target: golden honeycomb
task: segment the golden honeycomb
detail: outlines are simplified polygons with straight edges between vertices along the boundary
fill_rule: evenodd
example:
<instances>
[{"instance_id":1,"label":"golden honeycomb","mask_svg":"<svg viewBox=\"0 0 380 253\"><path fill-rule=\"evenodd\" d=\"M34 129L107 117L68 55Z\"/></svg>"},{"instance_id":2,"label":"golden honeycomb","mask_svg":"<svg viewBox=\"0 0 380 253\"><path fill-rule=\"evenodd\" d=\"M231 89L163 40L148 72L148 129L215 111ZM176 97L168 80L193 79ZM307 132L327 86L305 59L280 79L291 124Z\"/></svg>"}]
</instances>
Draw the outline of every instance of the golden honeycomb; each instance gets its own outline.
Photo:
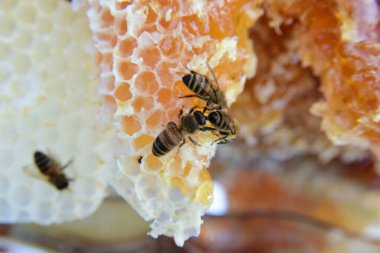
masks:
<instances>
[{"instance_id":1,"label":"golden honeycomb","mask_svg":"<svg viewBox=\"0 0 380 253\"><path fill-rule=\"evenodd\" d=\"M73 1L73 8L86 7L89 19L88 24L82 11L73 14L67 1L52 0L24 1L2 0L0 4L0 67L0 115L0 138L3 145L0 156L0 220L4 222L34 222L46 224L84 217L94 211L106 194L106 171L111 172L110 183L151 225L153 238L163 234L174 237L178 246L191 236L198 235L202 216L212 202L213 183L207 169L217 146L210 143L218 136L210 132L197 133L193 137L202 145L198 148L190 143L159 158L151 155L152 142L170 120L176 122L181 107L186 111L195 105L204 106L204 100L177 98L190 93L181 80L188 68L209 76L205 62L211 65L225 94L233 116L238 120L242 139L235 144L219 150L219 157L244 163L263 157L287 161L302 155L310 155L325 163L338 158L346 164L370 157L370 151L380 157L379 140L380 16L379 2L375 0L360 1L350 0L234 0L230 1L140 0L79 0ZM67 172L77 177L71 191L60 194L42 180L37 180L23 173L22 168L31 165L30 153L38 146L49 150L52 143L56 144L51 149L62 156L60 160L68 160L75 155L75 166ZM286 188L270 188L254 202L261 203L278 198L286 193ZM357 219L348 224L363 230L368 229L367 221ZM333 220L339 216L327 207L322 218ZM237 209L251 202L235 196L231 203L236 203ZM243 175L238 184L242 187L251 186L251 179ZM236 149L244 141L250 145L238 157ZM96 59L92 59L90 35L89 27L94 39ZM103 99L102 117L96 117L101 102L97 94L97 87ZM284 181L294 182L294 174ZM100 85L94 73L97 66ZM285 201L292 201L292 196L284 196ZM118 163L112 167L115 154ZM51 192L47 198L41 192ZM317 189L316 196L324 190ZM356 209L353 204L347 210ZM370 210L376 215L376 207ZM307 203L297 199L293 202Z\"/></svg>"},{"instance_id":2,"label":"golden honeycomb","mask_svg":"<svg viewBox=\"0 0 380 253\"><path fill-rule=\"evenodd\" d=\"M190 93L180 79L187 72L186 67L210 76L204 63L208 62L213 69L226 96L227 101L230 105L242 90L247 77L252 77L255 70L256 59L251 44L248 39L248 29L262 12L257 6L261 1L242 1L220 2L160 1L88 1L88 14L98 55L97 60L101 82L100 92L104 98L106 116L116 125L120 147L118 147L118 167L113 173L111 183L120 194L127 199L138 212L147 220L153 220L151 235L155 237L162 234L174 237L178 245L182 245L186 238L199 234L200 217L211 203L213 187L209 173L206 169L215 152L215 146L209 145L216 136L211 133L199 133L194 137L202 146L198 147L188 143L178 151L174 150L166 156L157 159L151 152L152 144L155 138L170 120L176 122L180 108L190 109L194 105L204 106L204 102L196 99L179 99L178 96ZM144 156L140 165L137 161L138 156Z\"/></svg>"},{"instance_id":3,"label":"golden honeycomb","mask_svg":"<svg viewBox=\"0 0 380 253\"><path fill-rule=\"evenodd\" d=\"M296 0L292 1L268 0L265 5L265 9L272 20L272 25L280 29L281 24L293 24L295 28L294 35L299 44L298 54L304 66L309 66L314 74L320 79L321 86L319 88L323 96L318 102L314 103L312 110L313 114L322 117L322 129L333 143L337 145L345 145L349 144L371 150L379 159L380 151L378 144L380 127L379 114L380 55L379 38L379 7L377 1L339 1L331 0L315 1L311 0L307 1Z\"/></svg>"},{"instance_id":4,"label":"golden honeycomb","mask_svg":"<svg viewBox=\"0 0 380 253\"><path fill-rule=\"evenodd\" d=\"M310 113L310 108L323 99L323 94L319 91L320 81L318 77L314 75L309 67L305 67L299 54L300 43L297 36L298 26L292 25L281 27L281 35L274 29L270 27L271 19L264 15L250 31L250 37L254 41L255 49L259 62L255 77L247 81L244 91L232 106L232 114L239 120L241 135L252 148L251 153L246 155L251 159L265 155L280 160L288 159L302 155L316 155L320 161L326 163L338 157L345 162L351 162L362 159L368 156L369 152L361 147L355 147L351 145L341 146L334 145L321 130L321 119ZM272 40L277 42L268 47Z\"/></svg>"}]
</instances>

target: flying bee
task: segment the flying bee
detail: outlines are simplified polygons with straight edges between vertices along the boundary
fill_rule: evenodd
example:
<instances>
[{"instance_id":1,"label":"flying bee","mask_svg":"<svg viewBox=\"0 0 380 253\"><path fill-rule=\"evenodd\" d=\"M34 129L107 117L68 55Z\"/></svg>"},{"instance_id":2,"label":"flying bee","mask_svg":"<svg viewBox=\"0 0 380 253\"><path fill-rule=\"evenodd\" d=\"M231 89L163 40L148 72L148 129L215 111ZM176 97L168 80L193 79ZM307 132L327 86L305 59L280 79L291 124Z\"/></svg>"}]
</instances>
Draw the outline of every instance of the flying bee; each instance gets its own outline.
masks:
<instances>
[{"instance_id":1,"label":"flying bee","mask_svg":"<svg viewBox=\"0 0 380 253\"><path fill-rule=\"evenodd\" d=\"M228 109L224 93L220 88L214 73L207 61L206 64L214 80L212 80L206 76L189 69L190 74L183 76L182 79L183 83L192 91L196 94L194 94L183 96L178 97L180 98L186 98L197 97L201 99L206 101L206 106L203 112L207 109L206 108L217 110L224 108Z\"/></svg>"},{"instance_id":2,"label":"flying bee","mask_svg":"<svg viewBox=\"0 0 380 253\"><path fill-rule=\"evenodd\" d=\"M64 169L69 166L72 162L72 160L71 159L68 163L61 167L59 163L52 158L40 151L35 151L34 154L34 161L37 167L41 173L47 177L49 182L53 185L59 190L61 190L65 189L69 186L69 182L73 180L73 179L67 177L63 172Z\"/></svg>"},{"instance_id":3,"label":"flying bee","mask_svg":"<svg viewBox=\"0 0 380 253\"><path fill-rule=\"evenodd\" d=\"M179 147L183 146L186 142L185 137L186 134L191 134L198 130L204 131L208 130L205 126L207 118L201 111L194 111L196 107L193 107L188 114L183 115L183 110L181 109L178 117L179 119L179 126L173 122L169 122L166 128L158 135L153 143L152 152L156 157L162 156L168 153L172 150L179 145ZM191 138L191 136L187 136L190 141L195 145L199 145L196 141Z\"/></svg>"},{"instance_id":4,"label":"flying bee","mask_svg":"<svg viewBox=\"0 0 380 253\"><path fill-rule=\"evenodd\" d=\"M213 128L210 127L206 129L209 130L217 130L223 136L213 141L213 143L217 142L219 144L224 144L228 142L227 138L231 139L235 138L237 134L238 128L234 121L233 120L226 111L216 111L216 110L210 112L207 117L208 121L210 122L213 127Z\"/></svg>"}]
</instances>

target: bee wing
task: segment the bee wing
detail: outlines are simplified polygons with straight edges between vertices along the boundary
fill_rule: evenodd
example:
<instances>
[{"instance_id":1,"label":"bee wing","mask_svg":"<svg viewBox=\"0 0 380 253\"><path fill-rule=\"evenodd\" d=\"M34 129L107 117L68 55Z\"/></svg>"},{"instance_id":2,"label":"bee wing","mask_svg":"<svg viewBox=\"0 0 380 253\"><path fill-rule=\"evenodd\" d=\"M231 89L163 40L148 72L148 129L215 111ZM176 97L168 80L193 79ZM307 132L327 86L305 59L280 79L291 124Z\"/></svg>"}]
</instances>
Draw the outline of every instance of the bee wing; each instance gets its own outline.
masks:
<instances>
[{"instance_id":1,"label":"bee wing","mask_svg":"<svg viewBox=\"0 0 380 253\"><path fill-rule=\"evenodd\" d=\"M24 166L22 169L23 172L29 176L35 179L41 180L45 177L42 174L35 169L34 169L30 166Z\"/></svg>"},{"instance_id":2,"label":"bee wing","mask_svg":"<svg viewBox=\"0 0 380 253\"><path fill-rule=\"evenodd\" d=\"M211 74L214 81L219 90L220 90L220 86L212 69L208 63L207 61L205 62L208 69ZM224 100L223 102L223 106L228 109L227 102L225 101L225 97L223 100Z\"/></svg>"},{"instance_id":3,"label":"bee wing","mask_svg":"<svg viewBox=\"0 0 380 253\"><path fill-rule=\"evenodd\" d=\"M217 80L215 75L212 69L206 60L205 64L206 63L208 69L212 76L214 80L214 81L218 87L220 87Z\"/></svg>"}]
</instances>

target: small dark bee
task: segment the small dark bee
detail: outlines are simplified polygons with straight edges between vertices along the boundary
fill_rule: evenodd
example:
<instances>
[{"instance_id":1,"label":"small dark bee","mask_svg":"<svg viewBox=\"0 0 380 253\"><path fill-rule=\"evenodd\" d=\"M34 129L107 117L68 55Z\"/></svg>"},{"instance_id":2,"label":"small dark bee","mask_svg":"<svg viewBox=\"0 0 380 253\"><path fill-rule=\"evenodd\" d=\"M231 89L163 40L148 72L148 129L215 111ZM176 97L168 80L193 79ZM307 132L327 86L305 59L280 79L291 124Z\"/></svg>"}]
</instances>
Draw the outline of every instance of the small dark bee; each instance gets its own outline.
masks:
<instances>
[{"instance_id":1,"label":"small dark bee","mask_svg":"<svg viewBox=\"0 0 380 253\"><path fill-rule=\"evenodd\" d=\"M206 64L213 78L213 80L204 75L198 73L192 70L188 69L191 74L186 75L182 77L182 80L189 89L195 93L191 95L181 96L178 98L184 98L197 97L207 102L204 111L208 108L210 109L219 110L223 108L228 108L224 94L224 93L220 88L214 73L206 61Z\"/></svg>"},{"instance_id":2,"label":"small dark bee","mask_svg":"<svg viewBox=\"0 0 380 253\"><path fill-rule=\"evenodd\" d=\"M217 130L223 136L213 141L213 143L217 142L219 144L224 144L228 142L227 138L231 139L235 137L236 137L237 131L237 127L232 118L231 118L227 112L223 111L211 111L208 115L207 119L211 124L214 128L209 128L206 130Z\"/></svg>"},{"instance_id":3,"label":"small dark bee","mask_svg":"<svg viewBox=\"0 0 380 253\"><path fill-rule=\"evenodd\" d=\"M137 160L138 163L141 164L143 157L144 156L139 156Z\"/></svg>"},{"instance_id":4,"label":"small dark bee","mask_svg":"<svg viewBox=\"0 0 380 253\"><path fill-rule=\"evenodd\" d=\"M65 189L69 186L69 182L73 180L73 179L68 178L63 172L63 170L71 164L72 160L71 159L68 163L61 167L57 161L45 154L39 151L35 151L34 154L34 161L37 167L42 174L48 177L48 181L55 186L58 190L62 190Z\"/></svg>"},{"instance_id":5,"label":"small dark bee","mask_svg":"<svg viewBox=\"0 0 380 253\"><path fill-rule=\"evenodd\" d=\"M180 111L179 116L179 127L173 122L169 122L167 126L156 138L153 144L152 152L156 157L162 156L168 153L172 150L179 145L179 147L183 146L186 142L185 138L185 134L191 134L198 130L205 131L209 129L207 127L203 127L206 123L207 117L200 111L194 111L196 107L193 107L187 115L183 115L183 110ZM196 145L200 145L189 136L187 136L190 141Z\"/></svg>"}]
</instances>

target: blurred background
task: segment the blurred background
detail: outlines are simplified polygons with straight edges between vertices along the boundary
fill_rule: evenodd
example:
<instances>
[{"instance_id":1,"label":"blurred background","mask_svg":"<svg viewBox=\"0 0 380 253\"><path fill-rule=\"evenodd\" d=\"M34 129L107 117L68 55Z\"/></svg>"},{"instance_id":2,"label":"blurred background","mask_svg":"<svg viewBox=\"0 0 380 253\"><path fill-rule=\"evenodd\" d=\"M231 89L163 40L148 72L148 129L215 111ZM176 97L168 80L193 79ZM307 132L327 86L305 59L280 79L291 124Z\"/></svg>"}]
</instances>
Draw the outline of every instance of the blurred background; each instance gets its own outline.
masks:
<instances>
[{"instance_id":1,"label":"blurred background","mask_svg":"<svg viewBox=\"0 0 380 253\"><path fill-rule=\"evenodd\" d=\"M281 252L380 252L379 208L380 196L378 191L379 177L373 172L373 163L369 160L364 160L360 163L344 165L338 161L333 161L328 164L322 164L311 157L299 157L282 162L265 158L250 160L245 158L251 149L240 142L220 147L220 149L210 168L214 181L214 203L205 218L199 237L188 240L183 248L177 248L171 238L160 237L156 240L147 236L149 230L148 223L144 222L129 206L126 202L118 197L109 197L93 215L85 219L58 225L42 226L28 224L0 225L0 252L153 252L258 252L262 253Z\"/></svg>"}]
</instances>

